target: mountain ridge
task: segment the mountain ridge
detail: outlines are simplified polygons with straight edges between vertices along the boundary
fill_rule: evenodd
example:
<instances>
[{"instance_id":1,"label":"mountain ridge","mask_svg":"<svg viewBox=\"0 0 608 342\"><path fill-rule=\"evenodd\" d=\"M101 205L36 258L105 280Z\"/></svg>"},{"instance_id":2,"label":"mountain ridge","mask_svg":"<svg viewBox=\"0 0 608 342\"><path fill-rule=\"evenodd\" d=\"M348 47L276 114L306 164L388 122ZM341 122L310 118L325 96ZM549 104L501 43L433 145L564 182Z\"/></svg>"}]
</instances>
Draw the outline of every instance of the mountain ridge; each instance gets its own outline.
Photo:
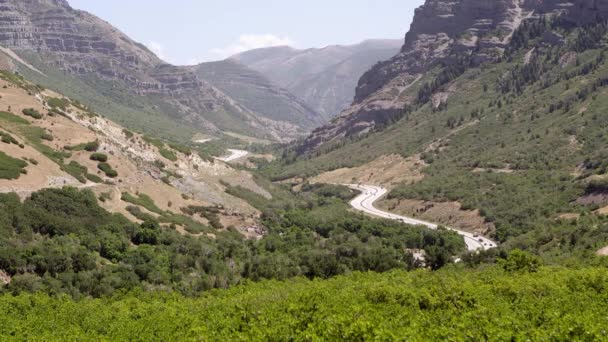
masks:
<instances>
[{"instance_id":1,"label":"mountain ridge","mask_svg":"<svg viewBox=\"0 0 608 342\"><path fill-rule=\"evenodd\" d=\"M378 63L360 78L356 91L354 103L329 124L315 130L300 147L300 152L308 152L316 150L325 144L330 144L346 137L361 136L382 127L403 114L417 99L408 95L409 88L424 86L417 83L436 68L446 67L451 74L459 74L468 66L476 66L500 61L516 29L528 18L539 15L560 15L561 20L570 21L574 25L582 25L594 21L598 15L606 17L607 6L597 2L590 4L584 1L569 2L562 0L502 0L491 2L476 0L462 0L456 1L430 0L417 9L412 25L406 36L400 53L388 60Z\"/></svg>"},{"instance_id":2,"label":"mountain ridge","mask_svg":"<svg viewBox=\"0 0 608 342\"><path fill-rule=\"evenodd\" d=\"M277 84L287 89L302 99L327 119L336 115L343 109L352 103L355 87L359 77L375 63L381 60L389 58L398 53L401 44L401 40L381 39L369 39L358 44L346 45L332 45L321 48L310 48L301 50L286 46L264 48L249 51L229 57L261 73Z\"/></svg>"},{"instance_id":3,"label":"mountain ridge","mask_svg":"<svg viewBox=\"0 0 608 342\"><path fill-rule=\"evenodd\" d=\"M89 81L89 77L112 83L111 87L118 87L144 97L153 97L167 105L172 114L160 113L170 120L176 120L186 126L191 126L213 134L223 131L233 131L243 134L249 134L280 141L290 140L302 136L313 124L308 122L308 127L302 127L295 123L308 120L308 118L293 118L286 115L274 121L260 112L254 112L235 101L205 80L197 76L193 67L173 66L163 61L143 45L134 41L108 23L84 11L73 9L67 1L34 0L28 1L2 0L0 6L3 15L0 19L0 26L3 32L0 36L0 44L13 51L32 64L43 64L48 68L55 68L67 73L69 77L77 77L94 86L99 81Z\"/></svg>"}]
</instances>

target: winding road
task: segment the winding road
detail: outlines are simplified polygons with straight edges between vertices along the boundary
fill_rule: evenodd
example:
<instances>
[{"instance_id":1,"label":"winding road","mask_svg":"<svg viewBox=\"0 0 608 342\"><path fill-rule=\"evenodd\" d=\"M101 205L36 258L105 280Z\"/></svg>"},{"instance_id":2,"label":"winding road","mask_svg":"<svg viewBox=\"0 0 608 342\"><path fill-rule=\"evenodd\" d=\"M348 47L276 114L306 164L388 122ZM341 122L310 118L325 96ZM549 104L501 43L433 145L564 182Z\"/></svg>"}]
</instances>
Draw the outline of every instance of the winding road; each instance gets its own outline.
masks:
<instances>
[{"instance_id":1,"label":"winding road","mask_svg":"<svg viewBox=\"0 0 608 342\"><path fill-rule=\"evenodd\" d=\"M380 210L374 207L374 203L386 194L388 190L381 187L366 185L344 184L355 190L362 191L360 195L350 202L350 205L357 210L376 216L383 218L397 220L409 225L424 226L433 229L437 229L439 225L432 223L394 214ZM475 251L480 249L485 250L497 247L496 243L482 236L476 236L472 233L466 232L451 228L446 228L456 232L463 237L469 251Z\"/></svg>"},{"instance_id":2,"label":"winding road","mask_svg":"<svg viewBox=\"0 0 608 342\"><path fill-rule=\"evenodd\" d=\"M230 162L239 159L248 155L249 153L248 151L232 149L229 149L228 152L230 152L230 155L223 157L217 157L216 159L220 160L224 162Z\"/></svg>"}]
</instances>

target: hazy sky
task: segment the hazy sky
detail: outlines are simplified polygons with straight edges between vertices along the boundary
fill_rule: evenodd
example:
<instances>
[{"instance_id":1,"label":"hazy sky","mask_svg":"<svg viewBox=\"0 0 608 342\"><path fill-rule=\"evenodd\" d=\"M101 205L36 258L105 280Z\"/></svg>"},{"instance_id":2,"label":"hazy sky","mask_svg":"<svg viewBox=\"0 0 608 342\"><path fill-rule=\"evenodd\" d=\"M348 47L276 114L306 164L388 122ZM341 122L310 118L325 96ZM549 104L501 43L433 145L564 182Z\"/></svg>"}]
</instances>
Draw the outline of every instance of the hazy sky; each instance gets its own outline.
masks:
<instances>
[{"instance_id":1,"label":"hazy sky","mask_svg":"<svg viewBox=\"0 0 608 342\"><path fill-rule=\"evenodd\" d=\"M137 41L145 44L167 61L176 64L193 64L197 62L222 59L236 53L255 48L278 45L290 45L298 48L321 47L334 44L353 44L369 38L403 38L409 27L415 9L425 0L308 0L304 1L284 0L69 0L72 7L88 11L109 22Z\"/></svg>"}]
</instances>

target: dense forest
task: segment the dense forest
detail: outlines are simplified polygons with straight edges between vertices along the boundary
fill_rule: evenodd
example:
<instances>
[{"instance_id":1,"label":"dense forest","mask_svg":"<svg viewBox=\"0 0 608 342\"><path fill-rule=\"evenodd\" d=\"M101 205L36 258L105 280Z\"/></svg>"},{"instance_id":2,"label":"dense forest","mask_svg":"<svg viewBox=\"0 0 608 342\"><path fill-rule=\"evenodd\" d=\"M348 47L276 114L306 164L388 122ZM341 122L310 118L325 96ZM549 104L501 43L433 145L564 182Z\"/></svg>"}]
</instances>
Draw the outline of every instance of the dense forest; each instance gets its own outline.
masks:
<instances>
[{"instance_id":1,"label":"dense forest","mask_svg":"<svg viewBox=\"0 0 608 342\"><path fill-rule=\"evenodd\" d=\"M297 276L325 278L354 271L387 271L393 269L414 269L417 265L408 249L426 249L428 266L437 269L450 262L452 256L464 253L464 242L454 233L447 231L432 231L422 228L409 228L391 220L377 220L348 212L344 199L352 196L353 192L343 187L328 186L309 186L304 193L306 200L296 197L284 207L274 201L260 202L260 206L267 206L263 220L270 233L260 241L247 240L233 228L214 232L214 237L182 235L169 225L162 225L150 215L140 224L134 224L121 215L109 213L99 206L98 200L91 191L72 188L48 189L37 192L23 202L14 194L0 194L0 268L13 279L2 291L13 293L41 291L52 294L66 294L75 298L86 296L97 297L111 295L117 291L141 288L161 290L172 289L182 294L191 296L212 288L225 288L245 280L282 279Z\"/></svg>"}]
</instances>

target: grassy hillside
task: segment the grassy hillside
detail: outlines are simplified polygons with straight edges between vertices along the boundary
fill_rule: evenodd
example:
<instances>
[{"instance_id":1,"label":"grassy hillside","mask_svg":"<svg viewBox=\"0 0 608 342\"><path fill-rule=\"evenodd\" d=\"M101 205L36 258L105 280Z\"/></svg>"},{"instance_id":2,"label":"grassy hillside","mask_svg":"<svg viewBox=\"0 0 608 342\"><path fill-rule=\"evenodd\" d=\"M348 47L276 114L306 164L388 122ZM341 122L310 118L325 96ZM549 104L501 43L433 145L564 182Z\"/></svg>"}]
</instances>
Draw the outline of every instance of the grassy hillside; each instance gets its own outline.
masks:
<instances>
[{"instance_id":1,"label":"grassy hillside","mask_svg":"<svg viewBox=\"0 0 608 342\"><path fill-rule=\"evenodd\" d=\"M0 298L0 325L6 327L0 331L1 339L54 340L78 339L93 340L287 340L409 340L413 341L466 340L566 340L597 341L607 339L608 272L605 267L588 267L576 270L565 268L541 268L534 272L507 267L515 261L513 256L502 268L496 267L483 270L448 269L437 272L419 271L411 273L397 271L384 274L356 273L324 281L299 278L283 282L271 281L247 284L228 290L213 291L197 298L186 298L172 294L136 292L103 299L85 299L75 302L65 297L50 297L43 294L5 295Z\"/></svg>"},{"instance_id":2,"label":"grassy hillside","mask_svg":"<svg viewBox=\"0 0 608 342\"><path fill-rule=\"evenodd\" d=\"M30 81L42 85L88 105L93 110L132 130L157 137L180 141L189 141L191 137L199 131L189 125L181 123L171 114L179 112L177 108L172 108L164 102L158 101L150 97L142 96L135 96L125 87L118 82L104 81L93 76L79 78L49 67L40 61L40 57L31 54L26 57L44 73L44 76L27 68L21 68L20 72Z\"/></svg>"},{"instance_id":3,"label":"grassy hillside","mask_svg":"<svg viewBox=\"0 0 608 342\"><path fill-rule=\"evenodd\" d=\"M602 24L581 29L552 28L568 37L567 45L551 46L542 43L540 38L547 21L534 25L525 25L517 33L513 43L502 62L478 67L469 66L460 73L452 67L438 70L436 80L427 80L409 94L418 100L405 110L396 123L366 136L346 139L339 145L329 146L314 154L298 156L287 150L282 161L266 167L265 172L275 180L301 176L305 177L338 168L362 165L382 155L399 154L405 157L420 154L429 166L424 169L425 177L420 183L399 185L389 194L389 198L461 202L465 209L479 209L486 220L496 224L495 238L503 242L520 237L515 243L539 251L546 245L557 245L566 232L556 233L547 227L563 224L555 221L561 213L591 214L599 206L608 205L604 200L584 204L578 200L581 196L605 193L605 189L594 189L588 185L592 179L606 179L606 152L608 148L608 117L607 113L608 71L604 48L598 48L595 42L605 39L606 27ZM592 218L600 222L595 243L585 246L590 249L608 244L605 218ZM587 223L568 222L570 234L582 231ZM443 102L430 101L437 94L443 94ZM536 241L530 235L538 236L540 230L545 237Z\"/></svg>"}]
</instances>

